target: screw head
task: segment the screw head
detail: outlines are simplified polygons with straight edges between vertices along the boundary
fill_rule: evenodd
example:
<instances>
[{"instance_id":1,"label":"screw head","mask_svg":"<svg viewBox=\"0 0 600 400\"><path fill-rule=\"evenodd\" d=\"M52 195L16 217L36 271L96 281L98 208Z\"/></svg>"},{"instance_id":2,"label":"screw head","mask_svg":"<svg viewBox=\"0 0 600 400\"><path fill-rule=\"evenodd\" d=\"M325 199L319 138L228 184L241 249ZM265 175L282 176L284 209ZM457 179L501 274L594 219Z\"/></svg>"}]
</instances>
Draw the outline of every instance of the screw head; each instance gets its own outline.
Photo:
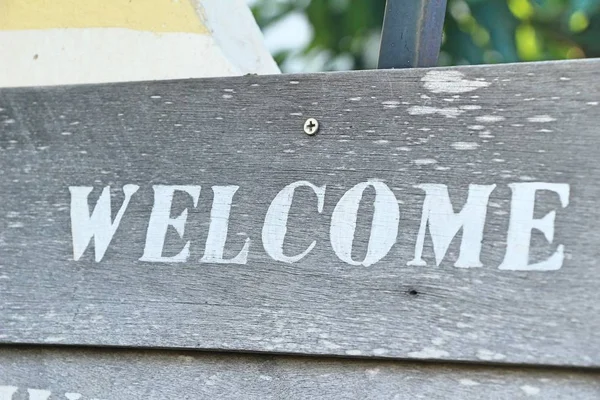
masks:
<instances>
[{"instance_id":1,"label":"screw head","mask_svg":"<svg viewBox=\"0 0 600 400\"><path fill-rule=\"evenodd\" d=\"M319 128L319 122L314 118L310 118L305 121L304 126L304 132L308 135L314 135L318 132Z\"/></svg>"}]
</instances>

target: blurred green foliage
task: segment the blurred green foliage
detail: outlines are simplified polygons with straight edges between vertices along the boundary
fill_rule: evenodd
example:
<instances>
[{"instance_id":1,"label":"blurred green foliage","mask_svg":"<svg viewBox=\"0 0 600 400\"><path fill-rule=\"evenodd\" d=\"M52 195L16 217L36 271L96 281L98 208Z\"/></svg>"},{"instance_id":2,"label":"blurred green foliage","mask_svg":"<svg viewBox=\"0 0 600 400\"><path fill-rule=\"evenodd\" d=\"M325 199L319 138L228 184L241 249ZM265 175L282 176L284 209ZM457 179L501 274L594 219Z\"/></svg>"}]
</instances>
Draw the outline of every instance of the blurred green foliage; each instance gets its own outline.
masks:
<instances>
[{"instance_id":1,"label":"blurred green foliage","mask_svg":"<svg viewBox=\"0 0 600 400\"><path fill-rule=\"evenodd\" d=\"M493 63L593 57L600 57L600 0L448 0L442 48L440 54L439 65L447 65ZM325 59L321 68L327 70L340 69L340 60L344 61L342 69L363 69L375 67L386 0L256 0L252 9L260 26L265 29L291 13L304 13L313 29L312 41L300 52L306 61L318 56ZM274 55L281 66L292 55L288 50Z\"/></svg>"}]
</instances>

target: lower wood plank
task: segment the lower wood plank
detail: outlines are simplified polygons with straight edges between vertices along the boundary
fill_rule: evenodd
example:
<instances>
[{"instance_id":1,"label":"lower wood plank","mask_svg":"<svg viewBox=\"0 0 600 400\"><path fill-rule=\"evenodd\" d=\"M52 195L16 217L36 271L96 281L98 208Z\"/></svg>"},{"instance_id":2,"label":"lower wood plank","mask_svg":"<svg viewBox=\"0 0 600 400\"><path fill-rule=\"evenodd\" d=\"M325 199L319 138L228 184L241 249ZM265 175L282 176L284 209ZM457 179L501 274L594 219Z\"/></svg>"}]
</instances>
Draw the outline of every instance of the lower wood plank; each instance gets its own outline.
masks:
<instances>
[{"instance_id":1,"label":"lower wood plank","mask_svg":"<svg viewBox=\"0 0 600 400\"><path fill-rule=\"evenodd\" d=\"M600 398L600 372L578 372L566 370L511 369L466 365L447 365L374 360L299 358L282 356L221 354L217 353L162 351L14 348L0 348L0 400L101 400L227 399L375 399L413 400L418 399L501 399L590 400Z\"/></svg>"}]
</instances>

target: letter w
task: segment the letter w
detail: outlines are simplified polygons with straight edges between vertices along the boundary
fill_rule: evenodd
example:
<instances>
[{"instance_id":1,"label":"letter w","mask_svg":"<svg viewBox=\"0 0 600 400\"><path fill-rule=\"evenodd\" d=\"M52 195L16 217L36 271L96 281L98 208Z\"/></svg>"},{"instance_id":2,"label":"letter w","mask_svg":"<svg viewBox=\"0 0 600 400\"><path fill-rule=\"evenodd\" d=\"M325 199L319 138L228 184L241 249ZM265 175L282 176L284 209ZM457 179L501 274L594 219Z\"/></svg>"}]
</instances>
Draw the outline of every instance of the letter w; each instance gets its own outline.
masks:
<instances>
[{"instance_id":1,"label":"letter w","mask_svg":"<svg viewBox=\"0 0 600 400\"><path fill-rule=\"evenodd\" d=\"M74 261L79 260L87 248L92 237L94 238L95 258L96 263L101 261L119 225L132 196L140 187L136 185L125 185L123 189L125 196L124 201L113 223L111 219L112 212L111 207L110 186L104 188L90 217L88 198L94 187L68 187L71 194L71 223L73 242Z\"/></svg>"},{"instance_id":2,"label":"letter w","mask_svg":"<svg viewBox=\"0 0 600 400\"><path fill-rule=\"evenodd\" d=\"M436 265L440 265L452 240L462 227L463 231L459 257L454 266L460 268L481 267L480 256L489 197L497 185L470 185L466 204L459 213L454 213L449 197L447 186L440 184L422 184L415 186L426 192L422 213L422 218L415 248L415 256L413 260L408 262L408 265L425 266L426 262L422 258L422 254L426 229L428 224L433 244L433 248L436 261Z\"/></svg>"}]
</instances>

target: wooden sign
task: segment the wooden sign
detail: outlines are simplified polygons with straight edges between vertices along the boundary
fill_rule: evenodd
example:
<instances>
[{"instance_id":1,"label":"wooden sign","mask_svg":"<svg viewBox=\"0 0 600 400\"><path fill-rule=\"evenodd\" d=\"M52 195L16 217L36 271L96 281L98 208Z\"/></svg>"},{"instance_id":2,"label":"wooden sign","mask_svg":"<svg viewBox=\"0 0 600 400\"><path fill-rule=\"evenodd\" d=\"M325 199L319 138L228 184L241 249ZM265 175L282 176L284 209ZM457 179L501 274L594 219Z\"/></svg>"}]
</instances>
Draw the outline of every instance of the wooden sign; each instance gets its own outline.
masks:
<instances>
[{"instance_id":1,"label":"wooden sign","mask_svg":"<svg viewBox=\"0 0 600 400\"><path fill-rule=\"evenodd\" d=\"M599 223L600 95L600 60L442 69L235 78L43 88L0 89L0 215L0 342L7 344L75 345L220 350L589 367L600 367ZM318 133L308 136L304 127L310 117L318 123Z\"/></svg>"}]
</instances>

